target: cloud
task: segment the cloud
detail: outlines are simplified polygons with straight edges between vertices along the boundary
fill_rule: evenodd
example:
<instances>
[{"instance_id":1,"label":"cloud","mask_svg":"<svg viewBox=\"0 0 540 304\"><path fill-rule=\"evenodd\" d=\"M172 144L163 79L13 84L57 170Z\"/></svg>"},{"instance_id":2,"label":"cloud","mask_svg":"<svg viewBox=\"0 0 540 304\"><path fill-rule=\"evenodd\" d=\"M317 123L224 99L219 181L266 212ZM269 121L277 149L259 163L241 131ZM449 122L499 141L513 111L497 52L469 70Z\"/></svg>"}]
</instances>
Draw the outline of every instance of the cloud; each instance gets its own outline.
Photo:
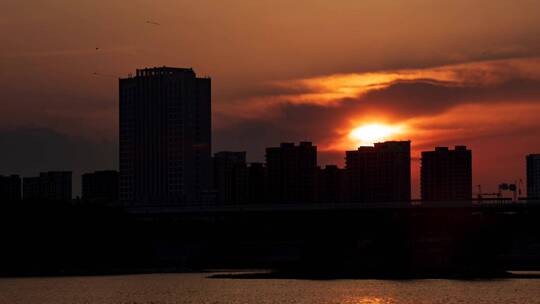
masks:
<instances>
[{"instance_id":1,"label":"cloud","mask_svg":"<svg viewBox=\"0 0 540 304\"><path fill-rule=\"evenodd\" d=\"M325 106L335 106L347 99L361 99L361 97L374 91L382 91L390 87L417 83L451 89L456 87L461 88L476 88L481 87L490 88L515 79L540 80L540 58L533 57L473 62L420 69L406 69L363 73L341 74L315 77L303 79L295 79L270 83L263 89L249 91L243 95L237 96L237 102L224 106L223 111L227 111L227 107L238 110L235 106L247 106L246 112L258 107L270 108L278 104L311 104Z\"/></svg>"}]
</instances>

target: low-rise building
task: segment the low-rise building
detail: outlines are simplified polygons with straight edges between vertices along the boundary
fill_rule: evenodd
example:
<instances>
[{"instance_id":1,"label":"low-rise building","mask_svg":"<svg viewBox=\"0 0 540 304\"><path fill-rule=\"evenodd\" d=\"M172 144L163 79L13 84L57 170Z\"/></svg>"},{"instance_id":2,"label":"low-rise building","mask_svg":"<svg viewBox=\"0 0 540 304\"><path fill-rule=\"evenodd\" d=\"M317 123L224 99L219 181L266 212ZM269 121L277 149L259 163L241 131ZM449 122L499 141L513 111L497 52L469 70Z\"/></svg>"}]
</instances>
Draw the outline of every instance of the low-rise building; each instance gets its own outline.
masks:
<instances>
[{"instance_id":1,"label":"low-rise building","mask_svg":"<svg viewBox=\"0 0 540 304\"><path fill-rule=\"evenodd\" d=\"M95 202L110 203L118 201L119 185L119 175L118 171L110 170L103 171L98 171L91 173L86 173L82 175L82 200L89 202Z\"/></svg>"},{"instance_id":2,"label":"low-rise building","mask_svg":"<svg viewBox=\"0 0 540 304\"><path fill-rule=\"evenodd\" d=\"M16 202L21 200L21 179L19 175L15 175L5 176L0 175L0 202Z\"/></svg>"},{"instance_id":3,"label":"low-rise building","mask_svg":"<svg viewBox=\"0 0 540 304\"><path fill-rule=\"evenodd\" d=\"M50 171L48 172L43 172L37 177L27 177L23 178L23 200L36 200L59 201L69 202L72 198L72 171Z\"/></svg>"}]
</instances>

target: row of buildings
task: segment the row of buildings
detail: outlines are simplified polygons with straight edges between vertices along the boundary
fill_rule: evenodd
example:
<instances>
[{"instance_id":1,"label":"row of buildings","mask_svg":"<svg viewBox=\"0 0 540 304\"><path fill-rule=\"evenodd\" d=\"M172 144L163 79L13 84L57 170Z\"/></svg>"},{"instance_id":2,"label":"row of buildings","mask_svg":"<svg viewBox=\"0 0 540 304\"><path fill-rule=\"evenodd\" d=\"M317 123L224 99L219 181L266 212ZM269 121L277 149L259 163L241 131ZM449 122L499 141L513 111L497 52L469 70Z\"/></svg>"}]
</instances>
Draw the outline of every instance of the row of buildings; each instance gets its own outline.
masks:
<instances>
[{"instance_id":1,"label":"row of buildings","mask_svg":"<svg viewBox=\"0 0 540 304\"><path fill-rule=\"evenodd\" d=\"M411 202L411 154L410 141L390 141L368 146L363 146L354 151L347 151L345 157L345 169L330 164L323 168L317 166L317 147L309 142L302 142L297 145L290 143L283 143L278 147L266 148L266 162L246 164L246 152L219 152L214 155L214 187L217 192L217 203L224 204L264 203L369 203L392 202ZM463 146L458 146L453 150L441 147L422 153L421 186L422 199L431 201L450 200L472 200L472 152Z\"/></svg>"},{"instance_id":2,"label":"row of buildings","mask_svg":"<svg viewBox=\"0 0 540 304\"><path fill-rule=\"evenodd\" d=\"M270 203L358 203L411 202L411 170L410 141L390 141L368 146L363 146L353 151L347 151L345 155L345 168L340 168L334 165L328 165L323 168L317 165L317 147L309 142L301 142L297 145L290 143L283 143L278 147L267 148L265 163L246 163L246 152L219 152L214 155L214 186L219 204ZM453 150L446 147L437 147L432 151L421 152L420 183L420 195L422 201L465 201L473 199L472 172L472 151L465 146L456 146ZM527 179L527 194L529 198L540 198L540 154L531 154L526 157ZM482 198L482 193L478 193L478 198Z\"/></svg>"},{"instance_id":3,"label":"row of buildings","mask_svg":"<svg viewBox=\"0 0 540 304\"><path fill-rule=\"evenodd\" d=\"M23 200L30 201L57 201L70 202L72 199L72 171L50 171L40 173L39 176L22 178L18 175L0 176L0 201L15 202ZM112 203L118 201L118 171L108 170L110 171L98 171L91 173L82 174L82 200L89 202L104 203Z\"/></svg>"},{"instance_id":4,"label":"row of buildings","mask_svg":"<svg viewBox=\"0 0 540 304\"><path fill-rule=\"evenodd\" d=\"M411 200L410 141L390 141L361 147L354 151L347 151L345 155L345 168L340 168L334 165L328 165L323 168L317 165L317 147L310 142L301 142L297 145L290 143L283 143L278 147L266 148L265 163L247 163L246 152L231 152L227 151L215 153L213 159L213 166L212 198L205 202L223 205L279 203L356 203L407 202ZM454 150L439 146L433 151L422 152L421 165L421 198L426 201L459 200L470 200L472 196L472 152L464 146L456 146ZM21 179L18 175L0 176L0 198L4 201L36 200L55 201L70 201L72 197L72 173L68 171L52 171L40 173L38 177L26 177ZM111 170L82 174L82 200L87 202L112 203L118 202L119 184L119 173ZM540 155L527 155L528 194L532 197L539 197L540 165Z\"/></svg>"}]
</instances>

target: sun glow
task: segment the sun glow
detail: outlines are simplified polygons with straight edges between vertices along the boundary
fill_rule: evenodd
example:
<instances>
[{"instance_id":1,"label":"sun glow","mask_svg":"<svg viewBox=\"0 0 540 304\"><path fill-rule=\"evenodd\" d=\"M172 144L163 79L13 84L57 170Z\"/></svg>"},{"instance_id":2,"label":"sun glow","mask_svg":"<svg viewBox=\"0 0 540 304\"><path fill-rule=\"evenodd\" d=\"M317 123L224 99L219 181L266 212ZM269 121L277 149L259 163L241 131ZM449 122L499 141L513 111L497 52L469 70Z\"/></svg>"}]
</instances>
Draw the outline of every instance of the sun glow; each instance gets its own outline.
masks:
<instances>
[{"instance_id":1,"label":"sun glow","mask_svg":"<svg viewBox=\"0 0 540 304\"><path fill-rule=\"evenodd\" d=\"M367 124L352 130L349 135L349 138L359 143L357 145L373 145L374 143L383 141L391 139L391 137L401 133L403 128L400 126L396 126L381 124Z\"/></svg>"}]
</instances>

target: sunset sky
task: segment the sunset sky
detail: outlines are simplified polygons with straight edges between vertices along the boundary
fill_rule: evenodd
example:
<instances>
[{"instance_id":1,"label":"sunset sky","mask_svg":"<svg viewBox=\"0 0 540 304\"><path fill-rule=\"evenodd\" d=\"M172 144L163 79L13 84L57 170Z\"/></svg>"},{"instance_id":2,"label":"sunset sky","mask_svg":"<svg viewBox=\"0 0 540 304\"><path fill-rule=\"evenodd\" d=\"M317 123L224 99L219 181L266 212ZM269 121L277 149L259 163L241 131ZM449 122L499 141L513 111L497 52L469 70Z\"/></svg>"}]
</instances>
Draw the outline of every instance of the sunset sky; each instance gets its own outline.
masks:
<instances>
[{"instance_id":1,"label":"sunset sky","mask_svg":"<svg viewBox=\"0 0 540 304\"><path fill-rule=\"evenodd\" d=\"M413 149L413 196L418 197L419 152L438 146L468 145L473 151L474 184L482 184L484 190L495 191L498 183L525 179L525 154L540 153L540 1L474 0L435 1L405 0L301 0L295 1L213 0L182 1L178 0L3 0L0 6L0 151L0 174L34 175L43 170L59 169L74 170L75 176L84 171L117 167L118 77L124 77L138 68L160 66L193 67L200 76L211 76L213 83L213 150L247 150L249 161L263 161L265 147L288 141L311 140L319 147L319 165L344 163L344 152L378 138L411 140Z\"/></svg>"}]
</instances>

